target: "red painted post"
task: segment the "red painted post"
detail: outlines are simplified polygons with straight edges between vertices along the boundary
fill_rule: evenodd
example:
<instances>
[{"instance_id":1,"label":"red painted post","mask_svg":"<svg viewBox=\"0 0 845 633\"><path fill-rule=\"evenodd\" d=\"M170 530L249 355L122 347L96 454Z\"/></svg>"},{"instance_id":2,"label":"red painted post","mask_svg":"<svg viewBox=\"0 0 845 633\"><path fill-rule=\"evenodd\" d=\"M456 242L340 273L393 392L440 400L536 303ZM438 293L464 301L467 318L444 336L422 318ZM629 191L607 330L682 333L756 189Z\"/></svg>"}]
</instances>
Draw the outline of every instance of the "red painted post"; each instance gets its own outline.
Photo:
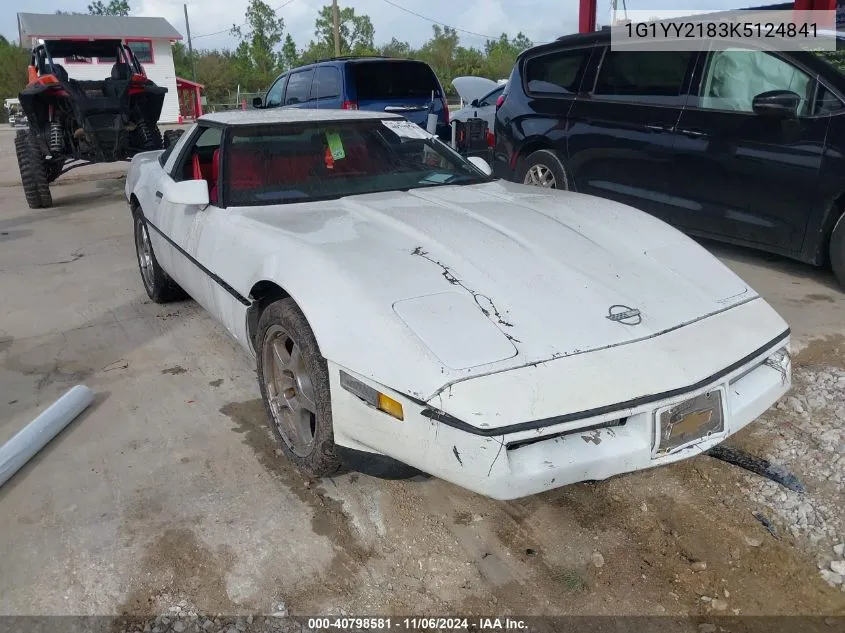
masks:
<instances>
[{"instance_id":1,"label":"red painted post","mask_svg":"<svg viewBox=\"0 0 845 633\"><path fill-rule=\"evenodd\" d=\"M195 86L195 91L196 109L197 117L202 116L203 114L201 98L201 90L199 86Z\"/></svg>"},{"instance_id":2,"label":"red painted post","mask_svg":"<svg viewBox=\"0 0 845 633\"><path fill-rule=\"evenodd\" d=\"M579 0L579 33L585 33L594 32L596 28L597 0Z\"/></svg>"}]
</instances>

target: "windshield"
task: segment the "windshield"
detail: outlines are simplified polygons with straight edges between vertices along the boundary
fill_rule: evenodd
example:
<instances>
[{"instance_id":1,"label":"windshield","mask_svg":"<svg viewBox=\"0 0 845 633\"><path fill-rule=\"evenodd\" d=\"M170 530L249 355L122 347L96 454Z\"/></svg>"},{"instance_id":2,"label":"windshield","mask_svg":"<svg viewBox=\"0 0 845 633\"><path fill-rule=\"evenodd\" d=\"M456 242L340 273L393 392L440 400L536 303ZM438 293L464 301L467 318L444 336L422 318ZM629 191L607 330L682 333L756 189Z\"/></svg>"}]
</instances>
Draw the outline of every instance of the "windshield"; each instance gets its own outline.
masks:
<instances>
[{"instance_id":1,"label":"windshield","mask_svg":"<svg viewBox=\"0 0 845 633\"><path fill-rule=\"evenodd\" d=\"M450 148L414 124L402 119L348 121L233 127L223 167L228 203L234 205L265 205L335 198L351 195L449 185L462 185L488 181L488 177Z\"/></svg>"},{"instance_id":2,"label":"windshield","mask_svg":"<svg viewBox=\"0 0 845 633\"><path fill-rule=\"evenodd\" d=\"M430 67L425 62L386 60L354 63L351 66L359 101L404 99L409 98L431 99L433 92L436 97L441 93L436 78Z\"/></svg>"}]
</instances>

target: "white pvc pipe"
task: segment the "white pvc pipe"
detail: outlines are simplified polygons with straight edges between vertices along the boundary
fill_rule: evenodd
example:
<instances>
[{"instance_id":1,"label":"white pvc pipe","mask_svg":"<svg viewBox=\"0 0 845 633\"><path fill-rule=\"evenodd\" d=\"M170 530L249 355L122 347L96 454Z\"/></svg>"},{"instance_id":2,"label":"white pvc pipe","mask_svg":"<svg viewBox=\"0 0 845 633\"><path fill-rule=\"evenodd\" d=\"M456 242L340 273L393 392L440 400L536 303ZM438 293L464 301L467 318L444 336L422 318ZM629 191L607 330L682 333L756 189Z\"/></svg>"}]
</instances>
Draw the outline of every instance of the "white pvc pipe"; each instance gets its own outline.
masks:
<instances>
[{"instance_id":1,"label":"white pvc pipe","mask_svg":"<svg viewBox=\"0 0 845 633\"><path fill-rule=\"evenodd\" d=\"M71 389L3 445L0 449L0 486L6 483L10 478L73 420L93 402L93 390L81 385L77 385Z\"/></svg>"}]
</instances>

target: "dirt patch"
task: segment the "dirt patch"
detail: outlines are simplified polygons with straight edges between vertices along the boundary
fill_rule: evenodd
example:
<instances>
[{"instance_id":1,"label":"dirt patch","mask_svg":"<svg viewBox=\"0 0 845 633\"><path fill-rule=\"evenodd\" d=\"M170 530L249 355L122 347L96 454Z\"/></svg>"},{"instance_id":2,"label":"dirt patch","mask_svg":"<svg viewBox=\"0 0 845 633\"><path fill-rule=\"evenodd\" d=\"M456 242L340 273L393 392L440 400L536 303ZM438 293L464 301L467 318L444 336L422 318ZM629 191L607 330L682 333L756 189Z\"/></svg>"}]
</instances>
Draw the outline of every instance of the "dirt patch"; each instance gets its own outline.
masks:
<instances>
[{"instance_id":1,"label":"dirt patch","mask_svg":"<svg viewBox=\"0 0 845 633\"><path fill-rule=\"evenodd\" d=\"M224 381L224 379L218 379L208 382L209 386L214 387L219 387Z\"/></svg>"},{"instance_id":2,"label":"dirt patch","mask_svg":"<svg viewBox=\"0 0 845 633\"><path fill-rule=\"evenodd\" d=\"M172 528L164 531L147 547L137 573L133 575L127 599L118 609L120 615L146 615L159 613L171 605L164 604L169 596L190 596L194 598L197 608L205 613L236 612L236 607L229 599L226 589L225 577L235 561L235 556L228 547L224 546L215 551L199 540L190 528Z\"/></svg>"},{"instance_id":3,"label":"dirt patch","mask_svg":"<svg viewBox=\"0 0 845 633\"><path fill-rule=\"evenodd\" d=\"M838 334L832 334L828 336L811 340L794 358L794 365L797 367L806 367L818 365L830 365L841 369L845 369L845 336Z\"/></svg>"},{"instance_id":4,"label":"dirt patch","mask_svg":"<svg viewBox=\"0 0 845 633\"><path fill-rule=\"evenodd\" d=\"M308 612L318 592L328 596L349 594L349 584L354 584L356 572L365 565L374 553L362 545L342 508L342 503L328 496L320 484L303 475L283 454L269 428L266 413L261 398L248 401L229 403L219 410L237 425L232 429L242 436L242 441L254 451L259 462L287 489L312 510L312 529L315 534L328 537L333 544L335 556L327 574L322 578L307 583L307 587L289 597L287 601L292 611Z\"/></svg>"},{"instance_id":5,"label":"dirt patch","mask_svg":"<svg viewBox=\"0 0 845 633\"><path fill-rule=\"evenodd\" d=\"M187 373L186 369L180 366L176 366L161 370L161 374L176 375Z\"/></svg>"}]
</instances>

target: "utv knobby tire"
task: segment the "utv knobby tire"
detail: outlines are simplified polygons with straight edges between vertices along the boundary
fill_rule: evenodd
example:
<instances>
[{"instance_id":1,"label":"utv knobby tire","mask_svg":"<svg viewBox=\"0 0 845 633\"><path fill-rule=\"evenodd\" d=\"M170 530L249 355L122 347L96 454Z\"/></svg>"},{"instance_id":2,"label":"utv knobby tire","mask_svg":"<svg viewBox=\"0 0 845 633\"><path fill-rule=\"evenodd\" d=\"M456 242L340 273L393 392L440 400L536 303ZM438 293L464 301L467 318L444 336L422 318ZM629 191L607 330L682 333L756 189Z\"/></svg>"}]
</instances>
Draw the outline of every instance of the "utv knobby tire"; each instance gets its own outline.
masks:
<instances>
[{"instance_id":1,"label":"utv knobby tire","mask_svg":"<svg viewBox=\"0 0 845 633\"><path fill-rule=\"evenodd\" d=\"M41 152L36 139L27 130L18 130L15 139L15 149L23 188L28 206L32 209L47 208L52 206L52 197L50 191L45 159Z\"/></svg>"},{"instance_id":2,"label":"utv knobby tire","mask_svg":"<svg viewBox=\"0 0 845 633\"><path fill-rule=\"evenodd\" d=\"M141 121L138 125L137 130L142 149L146 151L151 151L160 149L164 146L160 130L156 124L149 125L146 121Z\"/></svg>"},{"instance_id":3,"label":"utv knobby tire","mask_svg":"<svg viewBox=\"0 0 845 633\"><path fill-rule=\"evenodd\" d=\"M163 134L163 144L164 150L175 144L184 133L184 130L180 129L173 130L166 130Z\"/></svg>"},{"instance_id":4,"label":"utv knobby tire","mask_svg":"<svg viewBox=\"0 0 845 633\"><path fill-rule=\"evenodd\" d=\"M328 368L326 361L322 356L312 330L301 310L291 298L285 298L270 304L261 313L256 334L257 368L259 385L268 421L274 436L287 459L308 475L317 478L335 473L342 467L335 451ZM314 440L310 452L304 456L297 455L288 445L277 426L270 404L265 382L265 370L273 371L264 367L264 349L268 331L275 325L279 325L298 346L309 377L314 387L316 411L314 429Z\"/></svg>"},{"instance_id":5,"label":"utv knobby tire","mask_svg":"<svg viewBox=\"0 0 845 633\"><path fill-rule=\"evenodd\" d=\"M187 294L161 267L158 263L149 239L149 231L147 223L140 209L136 209L133 219L134 223L134 228L133 232L135 240L136 254L143 285L150 299L157 303L169 303L186 298ZM141 243L146 235L147 244L149 249L149 274L145 275Z\"/></svg>"},{"instance_id":6,"label":"utv knobby tire","mask_svg":"<svg viewBox=\"0 0 845 633\"><path fill-rule=\"evenodd\" d=\"M837 280L841 286L845 289L845 214L844 212L835 225L831 235L829 246L829 255L832 269Z\"/></svg>"}]
</instances>

